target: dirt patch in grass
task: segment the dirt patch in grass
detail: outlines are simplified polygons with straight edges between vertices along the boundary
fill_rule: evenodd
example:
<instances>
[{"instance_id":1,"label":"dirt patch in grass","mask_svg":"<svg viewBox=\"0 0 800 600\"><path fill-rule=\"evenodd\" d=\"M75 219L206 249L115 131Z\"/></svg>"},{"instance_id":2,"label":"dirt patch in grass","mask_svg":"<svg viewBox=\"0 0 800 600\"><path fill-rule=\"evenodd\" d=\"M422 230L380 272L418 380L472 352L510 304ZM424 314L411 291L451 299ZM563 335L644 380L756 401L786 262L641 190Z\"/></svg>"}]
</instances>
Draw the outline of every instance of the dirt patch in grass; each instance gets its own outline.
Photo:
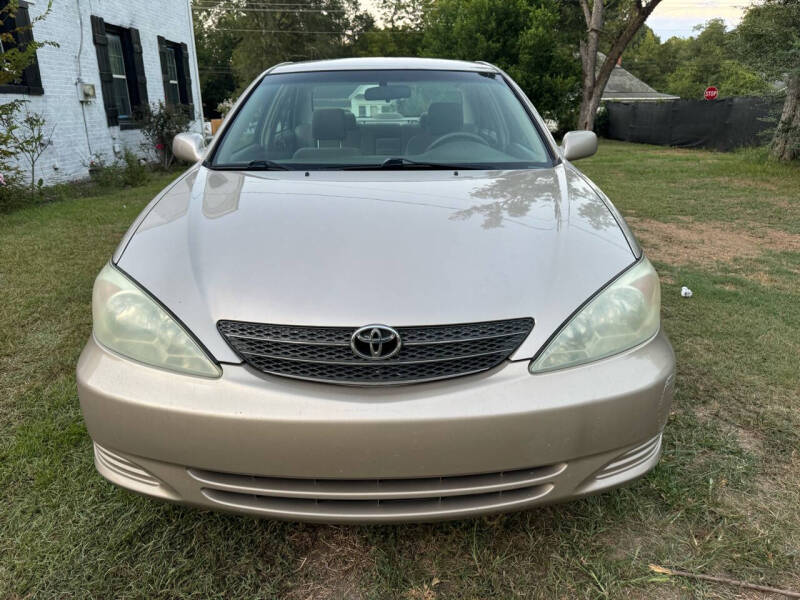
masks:
<instances>
[{"instance_id":1,"label":"dirt patch in grass","mask_svg":"<svg viewBox=\"0 0 800 600\"><path fill-rule=\"evenodd\" d=\"M354 528L329 526L302 527L292 537L292 542L300 548L300 559L296 569L291 592L287 597L292 600L360 600L364 597L362 593L362 576L374 567L371 551L364 539Z\"/></svg>"},{"instance_id":2,"label":"dirt patch in grass","mask_svg":"<svg viewBox=\"0 0 800 600\"><path fill-rule=\"evenodd\" d=\"M746 230L721 222L699 222L688 219L682 219L676 222L664 222L634 217L630 217L628 221L640 240L650 258L657 261L675 265L694 264L708 266L718 262L729 262L741 258L754 258L767 251L785 251L800 252L800 235L790 233L763 226L751 226Z\"/></svg>"}]
</instances>

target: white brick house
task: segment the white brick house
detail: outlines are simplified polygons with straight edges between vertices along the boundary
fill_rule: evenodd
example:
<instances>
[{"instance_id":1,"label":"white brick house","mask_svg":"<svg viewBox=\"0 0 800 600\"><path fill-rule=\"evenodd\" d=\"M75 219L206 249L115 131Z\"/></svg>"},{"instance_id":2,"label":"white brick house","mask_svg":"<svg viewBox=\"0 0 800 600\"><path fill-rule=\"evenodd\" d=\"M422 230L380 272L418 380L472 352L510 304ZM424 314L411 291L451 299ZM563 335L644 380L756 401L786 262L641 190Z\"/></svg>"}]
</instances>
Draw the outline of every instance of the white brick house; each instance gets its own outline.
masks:
<instances>
[{"instance_id":1,"label":"white brick house","mask_svg":"<svg viewBox=\"0 0 800 600\"><path fill-rule=\"evenodd\" d=\"M99 155L110 163L127 148L141 154L142 137L131 116L139 104L163 101L190 105L195 118L193 129L201 131L201 100L189 0L55 0L49 15L34 25L32 35L35 40L56 42L58 47L45 46L37 51L37 64L27 70L22 80L12 85L0 86L0 103L15 99L28 100L28 110L44 114L50 127L55 126L52 141L37 164L37 173L41 173L46 184L88 176L88 162L93 155ZM47 0L28 0L22 3L16 19L18 25L43 13L47 7ZM95 99L81 98L81 90L91 91L82 83L94 86ZM9 0L0 0L1 8Z\"/></svg>"}]
</instances>

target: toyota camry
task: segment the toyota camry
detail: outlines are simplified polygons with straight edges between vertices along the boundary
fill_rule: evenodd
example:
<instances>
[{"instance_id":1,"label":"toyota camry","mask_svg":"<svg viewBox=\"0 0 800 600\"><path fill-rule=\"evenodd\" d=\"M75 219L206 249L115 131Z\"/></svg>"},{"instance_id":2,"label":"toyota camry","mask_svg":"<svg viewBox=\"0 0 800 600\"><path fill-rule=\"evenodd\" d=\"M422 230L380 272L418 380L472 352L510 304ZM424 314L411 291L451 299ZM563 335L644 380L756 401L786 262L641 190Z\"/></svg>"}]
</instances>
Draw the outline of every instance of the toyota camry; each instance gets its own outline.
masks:
<instances>
[{"instance_id":1,"label":"toyota camry","mask_svg":"<svg viewBox=\"0 0 800 600\"><path fill-rule=\"evenodd\" d=\"M558 146L530 101L509 76L491 64L428 59L344 59L276 65L250 84L208 146L197 134L180 134L173 143L175 155L194 163L142 211L96 279L92 297L93 330L77 366L78 392L99 472L113 483L145 495L201 507L290 520L356 522L439 520L521 509L593 494L637 479L657 464L672 397L675 357L660 324L660 279L609 198L571 163L597 151L593 132L569 132Z\"/></svg>"}]
</instances>

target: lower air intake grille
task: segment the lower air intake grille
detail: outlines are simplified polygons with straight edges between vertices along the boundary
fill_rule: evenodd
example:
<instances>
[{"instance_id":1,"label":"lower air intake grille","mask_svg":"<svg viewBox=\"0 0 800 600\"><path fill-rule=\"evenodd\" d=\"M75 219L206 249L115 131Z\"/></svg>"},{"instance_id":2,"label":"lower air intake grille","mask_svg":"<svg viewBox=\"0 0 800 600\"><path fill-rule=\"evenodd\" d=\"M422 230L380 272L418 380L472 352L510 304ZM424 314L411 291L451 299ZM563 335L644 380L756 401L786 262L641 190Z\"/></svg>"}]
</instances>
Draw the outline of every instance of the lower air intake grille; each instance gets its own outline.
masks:
<instances>
[{"instance_id":1,"label":"lower air intake grille","mask_svg":"<svg viewBox=\"0 0 800 600\"><path fill-rule=\"evenodd\" d=\"M218 329L231 347L248 365L264 373L314 381L356 385L384 385L416 383L472 374L493 368L509 357L529 335L534 323L531 318L465 324L396 328L400 341L400 351L389 358L373 360L358 357L351 347L351 339L357 327L312 327L266 324L222 320L218 322Z\"/></svg>"},{"instance_id":2,"label":"lower air intake grille","mask_svg":"<svg viewBox=\"0 0 800 600\"><path fill-rule=\"evenodd\" d=\"M553 489L555 480L567 467L566 462L527 469L472 475L407 479L367 479L347 480L325 479L294 479L230 474L190 468L187 473L199 483L205 497L218 504L276 517L315 520L414 520L454 518L476 513L520 508L543 497Z\"/></svg>"}]
</instances>

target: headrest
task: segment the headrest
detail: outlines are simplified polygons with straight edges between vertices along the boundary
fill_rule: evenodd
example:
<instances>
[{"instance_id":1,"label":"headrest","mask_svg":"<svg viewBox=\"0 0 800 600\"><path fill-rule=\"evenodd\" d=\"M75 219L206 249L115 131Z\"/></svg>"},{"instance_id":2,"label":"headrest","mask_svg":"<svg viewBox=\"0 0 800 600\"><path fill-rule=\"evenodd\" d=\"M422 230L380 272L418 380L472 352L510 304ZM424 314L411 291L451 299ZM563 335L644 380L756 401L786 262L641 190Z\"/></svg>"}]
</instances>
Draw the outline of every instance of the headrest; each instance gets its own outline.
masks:
<instances>
[{"instance_id":1,"label":"headrest","mask_svg":"<svg viewBox=\"0 0 800 600\"><path fill-rule=\"evenodd\" d=\"M427 113L422 113L419 118L419 124L420 128L425 129L427 129L428 123L429 118Z\"/></svg>"},{"instance_id":2,"label":"headrest","mask_svg":"<svg viewBox=\"0 0 800 600\"><path fill-rule=\"evenodd\" d=\"M448 133L461 130L463 126L463 109L461 103L453 102L436 102L430 104L428 110L427 127L431 134L439 136Z\"/></svg>"},{"instance_id":3,"label":"headrest","mask_svg":"<svg viewBox=\"0 0 800 600\"><path fill-rule=\"evenodd\" d=\"M357 127L357 123L355 115L349 111L344 111L345 119L345 126L347 130L355 130Z\"/></svg>"},{"instance_id":4,"label":"headrest","mask_svg":"<svg viewBox=\"0 0 800 600\"><path fill-rule=\"evenodd\" d=\"M318 109L314 110L312 118L312 135L314 140L335 140L340 141L344 139L346 134L346 129L345 110L337 108L331 108L329 109Z\"/></svg>"}]
</instances>

